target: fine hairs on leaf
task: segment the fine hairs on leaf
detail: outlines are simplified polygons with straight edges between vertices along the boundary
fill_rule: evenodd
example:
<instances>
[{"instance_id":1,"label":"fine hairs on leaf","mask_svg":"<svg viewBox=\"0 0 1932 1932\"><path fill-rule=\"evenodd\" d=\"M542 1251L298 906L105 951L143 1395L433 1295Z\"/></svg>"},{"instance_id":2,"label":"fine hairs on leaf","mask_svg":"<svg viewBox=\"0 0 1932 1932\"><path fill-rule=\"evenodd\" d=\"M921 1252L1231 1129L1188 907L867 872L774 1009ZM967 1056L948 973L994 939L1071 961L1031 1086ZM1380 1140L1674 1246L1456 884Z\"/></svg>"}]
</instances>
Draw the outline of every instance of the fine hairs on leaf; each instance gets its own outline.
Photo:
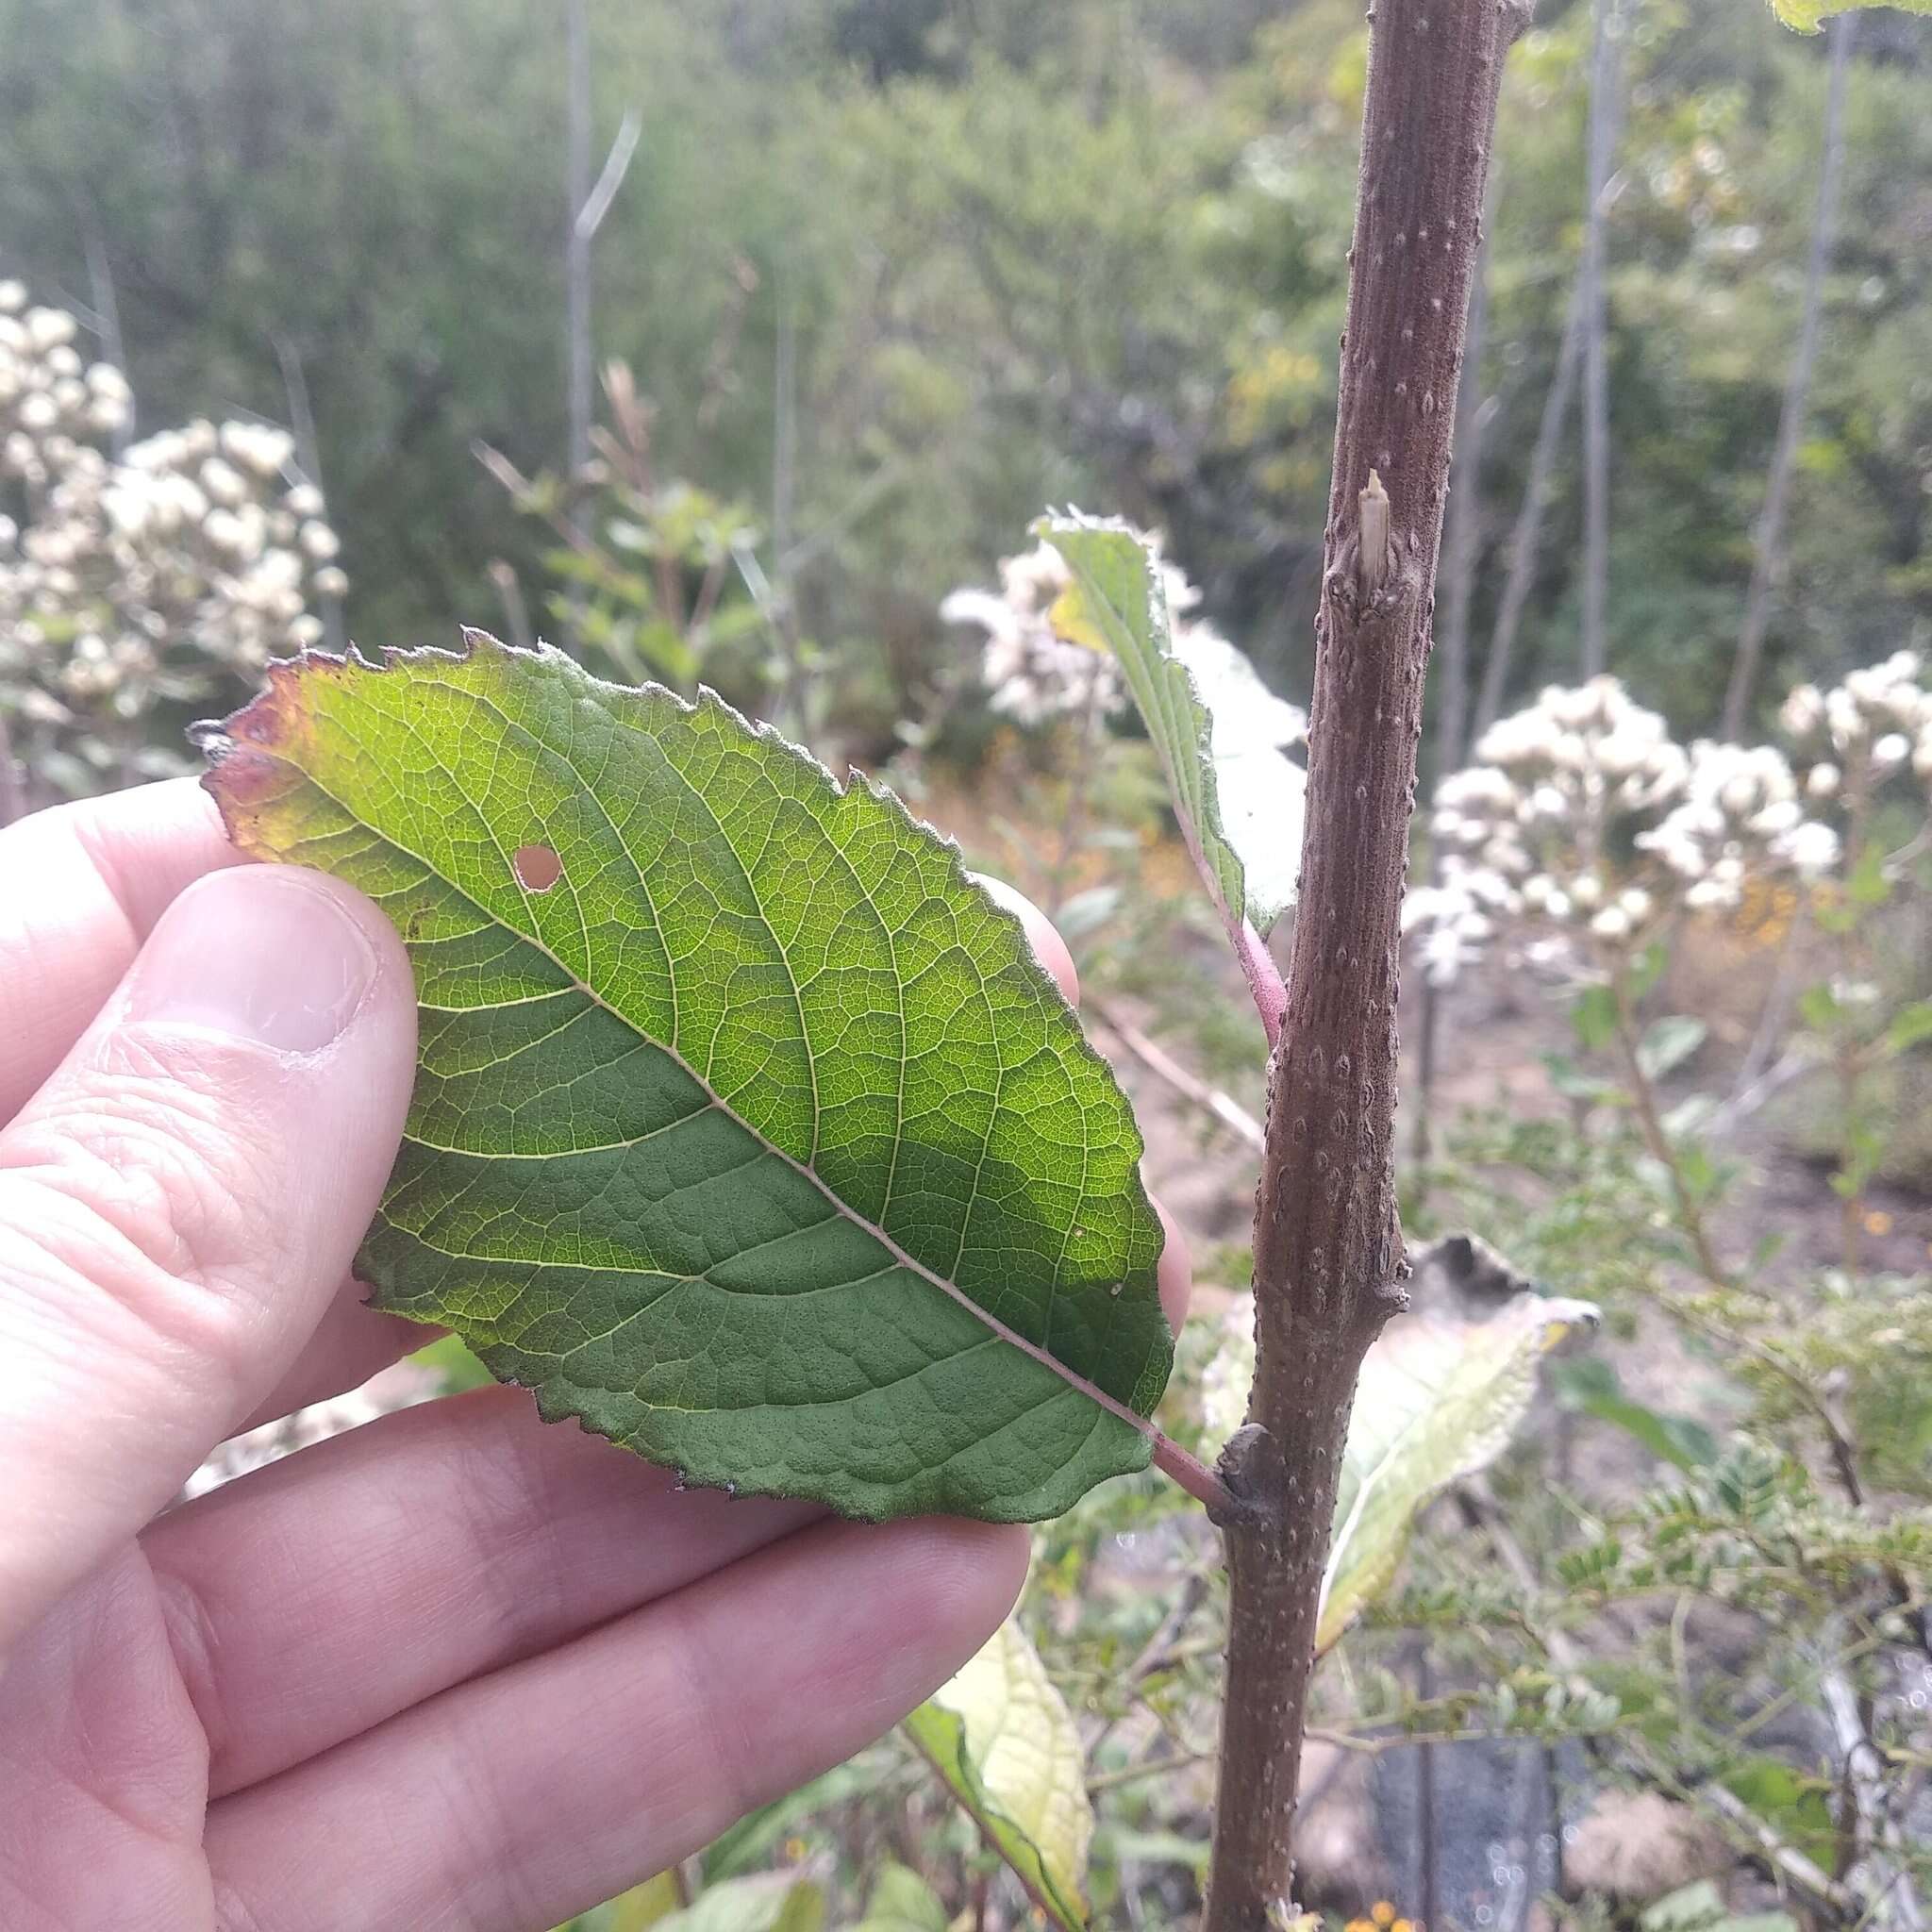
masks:
<instances>
[{"instance_id":1,"label":"fine hairs on leaf","mask_svg":"<svg viewBox=\"0 0 1932 1932\"><path fill-rule=\"evenodd\" d=\"M456 1328L499 1379L531 1387L547 1420L567 1416L704 1486L816 1499L859 1518L941 1510L1000 1521L1058 1514L1097 1481L1172 1452L1145 1421L1165 1385L1173 1350L1154 1280L1163 1235L1140 1179L1141 1139L1124 1098L1009 915L965 874L958 851L861 776L841 787L808 756L717 700L603 685L557 651L523 652L470 632L464 651L304 658L273 666L265 694L200 738L230 837L252 857L313 865L356 883L389 912L411 955L421 1006L420 1066L402 1152L358 1264L380 1308Z\"/></svg>"}]
</instances>

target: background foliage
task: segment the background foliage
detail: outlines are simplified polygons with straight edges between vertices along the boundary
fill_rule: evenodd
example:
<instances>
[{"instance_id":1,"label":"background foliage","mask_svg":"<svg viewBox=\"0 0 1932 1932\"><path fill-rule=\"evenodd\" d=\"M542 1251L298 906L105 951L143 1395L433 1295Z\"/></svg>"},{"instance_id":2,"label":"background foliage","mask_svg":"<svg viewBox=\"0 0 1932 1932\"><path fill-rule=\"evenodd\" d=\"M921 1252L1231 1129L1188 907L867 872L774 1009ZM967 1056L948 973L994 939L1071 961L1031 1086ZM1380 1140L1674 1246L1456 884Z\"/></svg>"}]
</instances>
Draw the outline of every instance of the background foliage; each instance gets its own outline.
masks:
<instances>
[{"instance_id":1,"label":"background foliage","mask_svg":"<svg viewBox=\"0 0 1932 1932\"><path fill-rule=\"evenodd\" d=\"M795 332L795 454L786 523L807 633L836 652L843 697L836 735L875 761L946 659L939 597L985 570L1043 503L1075 501L1165 527L1217 616L1286 696L1305 698L1362 70L1358 10L1343 0L1019 3L1015 0L782 0L695 9L590 0L599 152L626 107L641 115L641 149L596 242L596 342L657 399L659 464L774 522L774 359L782 317ZM479 439L529 473L555 465L563 443L563 49L551 16L507 1L348 0L323 14L278 0L0 0L0 108L9 144L0 192L0 269L80 312L113 307L144 425L248 410L286 421L285 358L299 357L351 576L349 631L387 642L421 642L497 612L491 558L539 580L545 539L472 457ZM1745 585L1807 244L1824 80L1824 42L1775 31L1759 0L1645 0L1629 18L1627 121L1609 220L1614 522L1611 660L1680 726L1703 724L1720 689ZM1877 656L1932 607L1925 545L1932 424L1924 42L1918 24L1883 12L1863 20L1847 125L1846 234L1833 268L1774 658L1827 672ZM1578 258L1589 9L1552 1L1514 57L1503 105L1484 388L1492 399L1474 634L1484 637ZM1577 518L1574 434L1560 470L1514 689L1526 691L1575 661Z\"/></svg>"}]
</instances>

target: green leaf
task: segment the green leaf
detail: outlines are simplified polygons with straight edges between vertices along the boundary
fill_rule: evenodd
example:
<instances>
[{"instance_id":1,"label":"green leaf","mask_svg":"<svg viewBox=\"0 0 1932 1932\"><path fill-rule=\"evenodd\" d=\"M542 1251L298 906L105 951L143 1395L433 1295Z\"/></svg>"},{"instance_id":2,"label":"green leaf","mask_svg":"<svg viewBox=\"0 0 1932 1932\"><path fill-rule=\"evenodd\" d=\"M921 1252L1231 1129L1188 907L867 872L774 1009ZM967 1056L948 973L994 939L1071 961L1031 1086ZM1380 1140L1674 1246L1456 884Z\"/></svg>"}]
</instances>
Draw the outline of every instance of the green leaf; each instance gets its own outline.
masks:
<instances>
[{"instance_id":1,"label":"green leaf","mask_svg":"<svg viewBox=\"0 0 1932 1932\"><path fill-rule=\"evenodd\" d=\"M1866 843L1846 877L1846 894L1854 906L1868 908L1887 903L1894 890L1887 867L1887 855L1881 843L1874 841Z\"/></svg>"},{"instance_id":2,"label":"green leaf","mask_svg":"<svg viewBox=\"0 0 1932 1932\"><path fill-rule=\"evenodd\" d=\"M906 1731L1041 1907L1060 1926L1075 1932L1087 1924L1084 1883L1094 1818L1085 1787L1083 1751L1069 1710L1019 1624L1010 1617L985 1647L906 1723Z\"/></svg>"},{"instance_id":3,"label":"green leaf","mask_svg":"<svg viewBox=\"0 0 1932 1932\"><path fill-rule=\"evenodd\" d=\"M1797 1004L1800 1018L1808 1028L1822 1034L1831 1032L1843 1017L1843 1009L1829 984L1820 982L1807 987L1801 992Z\"/></svg>"},{"instance_id":4,"label":"green leaf","mask_svg":"<svg viewBox=\"0 0 1932 1932\"><path fill-rule=\"evenodd\" d=\"M1659 981L1669 958L1668 950L1660 941L1654 941L1638 954L1630 965L1628 980L1628 993L1633 1004L1641 1002L1653 991Z\"/></svg>"},{"instance_id":5,"label":"green leaf","mask_svg":"<svg viewBox=\"0 0 1932 1932\"><path fill-rule=\"evenodd\" d=\"M947 1932L947 1916L942 1903L920 1876L902 1865L889 1863L881 1869L871 1891L865 1917L854 1932Z\"/></svg>"},{"instance_id":6,"label":"green leaf","mask_svg":"<svg viewBox=\"0 0 1932 1932\"><path fill-rule=\"evenodd\" d=\"M1932 1000L1921 1000L1906 1006L1894 1015L1886 1034L1886 1044L1895 1054L1904 1053L1932 1039Z\"/></svg>"},{"instance_id":7,"label":"green leaf","mask_svg":"<svg viewBox=\"0 0 1932 1932\"><path fill-rule=\"evenodd\" d=\"M1741 1915L1729 1912L1715 1883L1705 1878L1666 1895L1646 1907L1638 1920L1640 1932L1797 1932L1796 1921L1789 1914L1776 1911Z\"/></svg>"},{"instance_id":8,"label":"green leaf","mask_svg":"<svg viewBox=\"0 0 1932 1932\"><path fill-rule=\"evenodd\" d=\"M1778 1833L1813 1859L1831 1860L1838 1840L1832 1801L1833 1788L1828 1780L1806 1774L1768 1753L1750 1753L1719 1772L1719 1780Z\"/></svg>"},{"instance_id":9,"label":"green leaf","mask_svg":"<svg viewBox=\"0 0 1932 1932\"><path fill-rule=\"evenodd\" d=\"M1191 1839L1176 1832L1144 1831L1116 1826L1106 1835L1106 1847L1115 1861L1178 1866L1204 1879L1211 1858L1211 1844L1206 1838Z\"/></svg>"},{"instance_id":10,"label":"green leaf","mask_svg":"<svg viewBox=\"0 0 1932 1932\"><path fill-rule=\"evenodd\" d=\"M1502 1452L1531 1406L1541 1358L1573 1329L1594 1326L1599 1313L1591 1304L1523 1292L1501 1304L1488 1319L1476 1323L1432 1313L1401 1315L1391 1322L1365 1358L1351 1415L1317 1636L1317 1649L1326 1651L1393 1577L1418 1511L1450 1484L1483 1469ZM1203 1419L1209 1435L1226 1435L1241 1424L1255 1364L1253 1295L1238 1296L1225 1317L1221 1348L1203 1376Z\"/></svg>"},{"instance_id":11,"label":"green leaf","mask_svg":"<svg viewBox=\"0 0 1932 1932\"><path fill-rule=\"evenodd\" d=\"M1006 1521L1058 1513L1098 1480L1151 1459L1144 1425L1172 1360L1154 1280L1162 1234L1139 1178L1140 1139L1124 1098L1008 915L965 874L958 851L862 777L841 788L811 758L706 695L602 685L557 651L517 652L473 632L466 652L386 654L383 667L312 656L272 668L269 691L204 740L229 834L250 855L315 865L358 884L393 918L412 957L422 1011L419 1074L400 1158L358 1265L381 1308L455 1328L498 1378L533 1387L545 1418L568 1417L703 1484L819 1499L857 1517L938 1510Z\"/></svg>"},{"instance_id":12,"label":"green leaf","mask_svg":"<svg viewBox=\"0 0 1932 1932\"><path fill-rule=\"evenodd\" d=\"M1652 1082L1665 1077L1690 1058L1702 1044L1708 1031L1705 1022L1684 1014L1659 1017L1646 1028L1638 1047L1637 1058L1641 1070Z\"/></svg>"},{"instance_id":13,"label":"green leaf","mask_svg":"<svg viewBox=\"0 0 1932 1932\"><path fill-rule=\"evenodd\" d=\"M1620 1090L1600 1076L1588 1074L1576 1062L1566 1056L1545 1052L1541 1058L1553 1091L1561 1097L1593 1105L1606 1104L1620 1098Z\"/></svg>"},{"instance_id":14,"label":"green leaf","mask_svg":"<svg viewBox=\"0 0 1932 1932\"><path fill-rule=\"evenodd\" d=\"M1607 985L1592 985L1580 992L1572 1005L1571 1021L1579 1044L1587 1051L1601 1052L1615 1041L1617 1028L1617 1006L1614 993Z\"/></svg>"},{"instance_id":15,"label":"green leaf","mask_svg":"<svg viewBox=\"0 0 1932 1932\"><path fill-rule=\"evenodd\" d=\"M1300 858L1307 774L1281 751L1291 708L1268 691L1242 652L1199 625L1177 644L1158 558L1150 545L1125 523L1070 514L1043 517L1033 528L1065 558L1074 581L1051 612L1054 625L1064 639L1113 652L1164 766L1185 839L1231 933L1238 937L1245 922L1264 938L1294 898Z\"/></svg>"},{"instance_id":16,"label":"green leaf","mask_svg":"<svg viewBox=\"0 0 1932 1932\"><path fill-rule=\"evenodd\" d=\"M879 1777L879 1763L862 1756L841 1765L749 1814L726 1828L704 1849L699 1861L703 1880L708 1886L760 1869L775 1857L780 1840L803 1834L853 1800L868 1795Z\"/></svg>"},{"instance_id":17,"label":"green leaf","mask_svg":"<svg viewBox=\"0 0 1932 1932\"><path fill-rule=\"evenodd\" d=\"M1932 13L1932 0L1770 0L1774 12L1787 25L1804 33L1819 33L1827 18L1850 11L1864 10L1881 4L1910 13Z\"/></svg>"},{"instance_id":18,"label":"green leaf","mask_svg":"<svg viewBox=\"0 0 1932 1932\"><path fill-rule=\"evenodd\" d=\"M1553 1364L1551 1380L1567 1407L1624 1430L1659 1457L1688 1472L1714 1463L1719 1453L1715 1439L1705 1425L1690 1418L1661 1413L1638 1403L1624 1392L1614 1366L1594 1357Z\"/></svg>"},{"instance_id":19,"label":"green leaf","mask_svg":"<svg viewBox=\"0 0 1932 1932\"><path fill-rule=\"evenodd\" d=\"M655 1932L822 1932L825 1917L825 1897L818 1885L792 1873L775 1873L730 1880L706 1889L692 1905L658 1923Z\"/></svg>"},{"instance_id":20,"label":"green leaf","mask_svg":"<svg viewBox=\"0 0 1932 1932\"><path fill-rule=\"evenodd\" d=\"M663 1924L679 1909L679 1892L675 1874L666 1872L634 1888L603 1907L599 1932L662 1932Z\"/></svg>"}]
</instances>

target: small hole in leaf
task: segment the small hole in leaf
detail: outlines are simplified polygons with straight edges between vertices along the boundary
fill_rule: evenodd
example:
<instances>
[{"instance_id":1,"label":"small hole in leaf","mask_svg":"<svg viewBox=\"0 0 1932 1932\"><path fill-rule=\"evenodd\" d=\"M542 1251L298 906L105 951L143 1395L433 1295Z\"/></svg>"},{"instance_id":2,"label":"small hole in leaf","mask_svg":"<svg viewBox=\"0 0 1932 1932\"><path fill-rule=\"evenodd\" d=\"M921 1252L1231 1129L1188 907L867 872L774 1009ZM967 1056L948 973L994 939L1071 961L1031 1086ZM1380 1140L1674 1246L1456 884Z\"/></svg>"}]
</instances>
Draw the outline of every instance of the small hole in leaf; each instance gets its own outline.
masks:
<instances>
[{"instance_id":1,"label":"small hole in leaf","mask_svg":"<svg viewBox=\"0 0 1932 1932\"><path fill-rule=\"evenodd\" d=\"M562 861L555 850L544 845L525 844L516 851L512 863L519 883L527 891L540 893L546 892L556 885L562 874Z\"/></svg>"}]
</instances>

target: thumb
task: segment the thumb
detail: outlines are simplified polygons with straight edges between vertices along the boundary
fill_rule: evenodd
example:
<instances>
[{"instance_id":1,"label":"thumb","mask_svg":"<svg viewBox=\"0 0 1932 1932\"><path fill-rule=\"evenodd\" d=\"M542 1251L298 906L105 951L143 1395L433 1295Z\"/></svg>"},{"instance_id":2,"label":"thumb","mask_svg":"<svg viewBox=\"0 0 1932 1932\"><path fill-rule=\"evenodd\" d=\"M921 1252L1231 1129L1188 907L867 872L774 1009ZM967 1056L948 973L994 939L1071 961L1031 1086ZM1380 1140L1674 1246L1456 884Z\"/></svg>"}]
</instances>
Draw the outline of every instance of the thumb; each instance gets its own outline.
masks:
<instances>
[{"instance_id":1,"label":"thumb","mask_svg":"<svg viewBox=\"0 0 1932 1932\"><path fill-rule=\"evenodd\" d=\"M408 958L383 914L342 882L293 868L249 866L207 874L175 900L93 1025L0 1137L0 1657L15 1637L120 1539L136 1532L289 1367L343 1280L394 1158L413 1074L415 1007Z\"/></svg>"}]
</instances>

